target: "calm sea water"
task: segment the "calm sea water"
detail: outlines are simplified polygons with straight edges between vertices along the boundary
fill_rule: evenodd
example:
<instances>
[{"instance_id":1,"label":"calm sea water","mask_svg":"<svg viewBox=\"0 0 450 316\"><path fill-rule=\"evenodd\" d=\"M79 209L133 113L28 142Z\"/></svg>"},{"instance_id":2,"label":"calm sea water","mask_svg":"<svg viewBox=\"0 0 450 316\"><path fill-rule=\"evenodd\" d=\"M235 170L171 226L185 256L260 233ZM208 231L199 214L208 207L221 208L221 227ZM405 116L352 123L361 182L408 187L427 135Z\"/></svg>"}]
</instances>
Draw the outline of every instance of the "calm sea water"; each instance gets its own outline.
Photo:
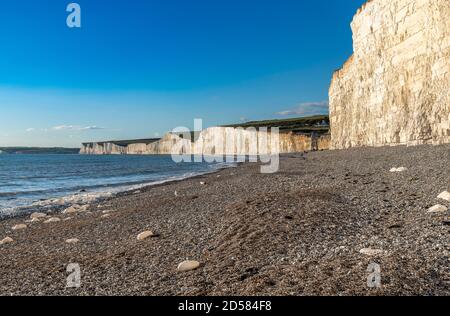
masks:
<instances>
[{"instance_id":1,"label":"calm sea water","mask_svg":"<svg viewBox=\"0 0 450 316\"><path fill-rule=\"evenodd\" d=\"M77 155L0 155L0 215L10 215L28 208L32 210L36 205L43 206L49 206L57 200L65 197L69 200L75 196L87 196L91 198L104 193L112 193L122 191L143 185L185 178L214 171L219 168L226 167L222 164L194 163L174 163L170 156L99 156Z\"/></svg>"}]
</instances>

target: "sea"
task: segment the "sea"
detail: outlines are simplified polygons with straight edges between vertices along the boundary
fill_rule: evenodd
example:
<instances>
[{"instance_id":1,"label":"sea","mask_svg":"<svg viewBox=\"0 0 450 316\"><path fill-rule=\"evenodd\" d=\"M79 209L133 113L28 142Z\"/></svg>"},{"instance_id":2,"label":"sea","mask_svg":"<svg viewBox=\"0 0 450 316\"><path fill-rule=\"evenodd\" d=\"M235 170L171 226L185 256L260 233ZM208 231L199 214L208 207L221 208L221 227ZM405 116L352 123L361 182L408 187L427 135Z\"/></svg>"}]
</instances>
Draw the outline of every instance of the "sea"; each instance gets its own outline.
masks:
<instances>
[{"instance_id":1,"label":"sea","mask_svg":"<svg viewBox=\"0 0 450 316\"><path fill-rule=\"evenodd\" d=\"M68 205L76 203L90 203L97 200L107 198L126 191L138 190L143 187L183 179L213 172L223 168L232 167L232 164L203 162L199 163L177 163L173 161L171 156L98 155L22 154L0 154L0 218L9 217L35 211L50 211L58 207L62 208Z\"/></svg>"}]
</instances>

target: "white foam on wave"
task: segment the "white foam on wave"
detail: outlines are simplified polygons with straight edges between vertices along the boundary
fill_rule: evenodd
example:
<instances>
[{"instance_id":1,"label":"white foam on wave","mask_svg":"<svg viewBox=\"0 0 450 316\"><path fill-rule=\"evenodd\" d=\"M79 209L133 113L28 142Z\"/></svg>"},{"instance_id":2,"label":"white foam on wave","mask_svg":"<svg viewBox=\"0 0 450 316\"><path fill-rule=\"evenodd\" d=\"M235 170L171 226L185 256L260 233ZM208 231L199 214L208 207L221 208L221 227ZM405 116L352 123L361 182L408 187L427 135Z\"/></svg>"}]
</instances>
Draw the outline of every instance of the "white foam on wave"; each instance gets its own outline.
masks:
<instances>
[{"instance_id":1,"label":"white foam on wave","mask_svg":"<svg viewBox=\"0 0 450 316\"><path fill-rule=\"evenodd\" d=\"M144 183L131 185L126 185L110 188L106 191L81 192L57 198L48 199L35 202L30 205L10 208L0 209L0 218L18 216L31 213L37 210L41 212L51 212L58 208L62 210L75 204L82 205L92 204L101 200L111 198L119 193L130 192L166 183L180 181L198 176L207 175L228 168L236 167L237 163L218 163L210 166L211 170L207 171L186 173L180 176L169 177L161 180L152 181Z\"/></svg>"}]
</instances>

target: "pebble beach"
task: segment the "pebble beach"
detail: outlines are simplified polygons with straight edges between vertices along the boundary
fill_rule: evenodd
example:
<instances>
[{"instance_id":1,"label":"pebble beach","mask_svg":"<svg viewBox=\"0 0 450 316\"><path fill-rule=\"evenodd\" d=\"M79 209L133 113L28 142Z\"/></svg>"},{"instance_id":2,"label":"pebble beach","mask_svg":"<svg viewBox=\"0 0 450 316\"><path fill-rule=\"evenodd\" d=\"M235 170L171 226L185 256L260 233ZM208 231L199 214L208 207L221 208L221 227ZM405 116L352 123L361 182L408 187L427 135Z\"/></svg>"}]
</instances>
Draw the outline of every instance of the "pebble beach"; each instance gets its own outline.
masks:
<instances>
[{"instance_id":1,"label":"pebble beach","mask_svg":"<svg viewBox=\"0 0 450 316\"><path fill-rule=\"evenodd\" d=\"M450 145L434 146L423 145L415 147L362 148L342 151L328 151L283 155L280 160L280 171L274 174L260 174L260 164L247 163L215 173L128 192L90 204L72 206L63 213L25 215L0 221L0 295L231 295L449 295L450 205ZM76 263L81 271L81 287L67 288L67 266ZM379 268L380 284L370 287L370 268L374 264Z\"/></svg>"}]
</instances>

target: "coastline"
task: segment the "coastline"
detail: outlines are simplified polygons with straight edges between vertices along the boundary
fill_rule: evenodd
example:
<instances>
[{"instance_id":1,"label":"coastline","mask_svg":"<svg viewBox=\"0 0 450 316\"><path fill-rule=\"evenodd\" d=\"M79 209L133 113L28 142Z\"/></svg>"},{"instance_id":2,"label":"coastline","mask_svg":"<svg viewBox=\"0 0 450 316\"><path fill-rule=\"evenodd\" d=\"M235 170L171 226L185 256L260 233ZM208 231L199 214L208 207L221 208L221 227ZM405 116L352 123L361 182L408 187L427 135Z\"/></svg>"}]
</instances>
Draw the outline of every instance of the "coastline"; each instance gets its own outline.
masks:
<instances>
[{"instance_id":1,"label":"coastline","mask_svg":"<svg viewBox=\"0 0 450 316\"><path fill-rule=\"evenodd\" d=\"M83 190L70 194L43 200L37 201L31 204L16 207L8 209L0 209L0 221L13 218L25 218L34 212L42 212L51 215L56 215L72 205L77 204L85 205L95 203L100 203L105 200L116 197L131 194L138 190L149 188L170 183L182 181L190 178L194 178L216 173L223 169L232 168L241 164L237 162L235 163L219 163L211 165L211 170L191 173L178 176L174 176L158 180L134 182L111 186L106 186L101 190Z\"/></svg>"},{"instance_id":2,"label":"coastline","mask_svg":"<svg viewBox=\"0 0 450 316\"><path fill-rule=\"evenodd\" d=\"M249 163L208 174L120 193L115 197L91 204L87 211L67 215L52 214L61 218L60 222L45 224L41 222L27 223L27 229L12 231L12 227L28 220L24 216L0 221L0 240L9 235L14 242L0 246L0 295L53 295L449 295L448 254L449 249L448 212L429 214L427 209L436 204L450 206L448 202L437 199L438 194L449 189L449 164L450 145L368 148L283 155L280 161L280 172L269 175L259 173L259 164ZM79 263L82 273L81 288L69 289L65 287L67 275L66 266L71 263ZM367 266L372 263L380 264L382 271L382 287L373 289L367 286ZM177 265L186 259L199 261L202 265L197 270L183 273L177 271ZM158 236L142 241L135 238L145 230L152 230ZM392 167L406 167L407 171L399 173L389 172ZM362 249L380 250L375 255L361 253ZM75 244L65 243L72 237L80 241Z\"/></svg>"}]
</instances>

